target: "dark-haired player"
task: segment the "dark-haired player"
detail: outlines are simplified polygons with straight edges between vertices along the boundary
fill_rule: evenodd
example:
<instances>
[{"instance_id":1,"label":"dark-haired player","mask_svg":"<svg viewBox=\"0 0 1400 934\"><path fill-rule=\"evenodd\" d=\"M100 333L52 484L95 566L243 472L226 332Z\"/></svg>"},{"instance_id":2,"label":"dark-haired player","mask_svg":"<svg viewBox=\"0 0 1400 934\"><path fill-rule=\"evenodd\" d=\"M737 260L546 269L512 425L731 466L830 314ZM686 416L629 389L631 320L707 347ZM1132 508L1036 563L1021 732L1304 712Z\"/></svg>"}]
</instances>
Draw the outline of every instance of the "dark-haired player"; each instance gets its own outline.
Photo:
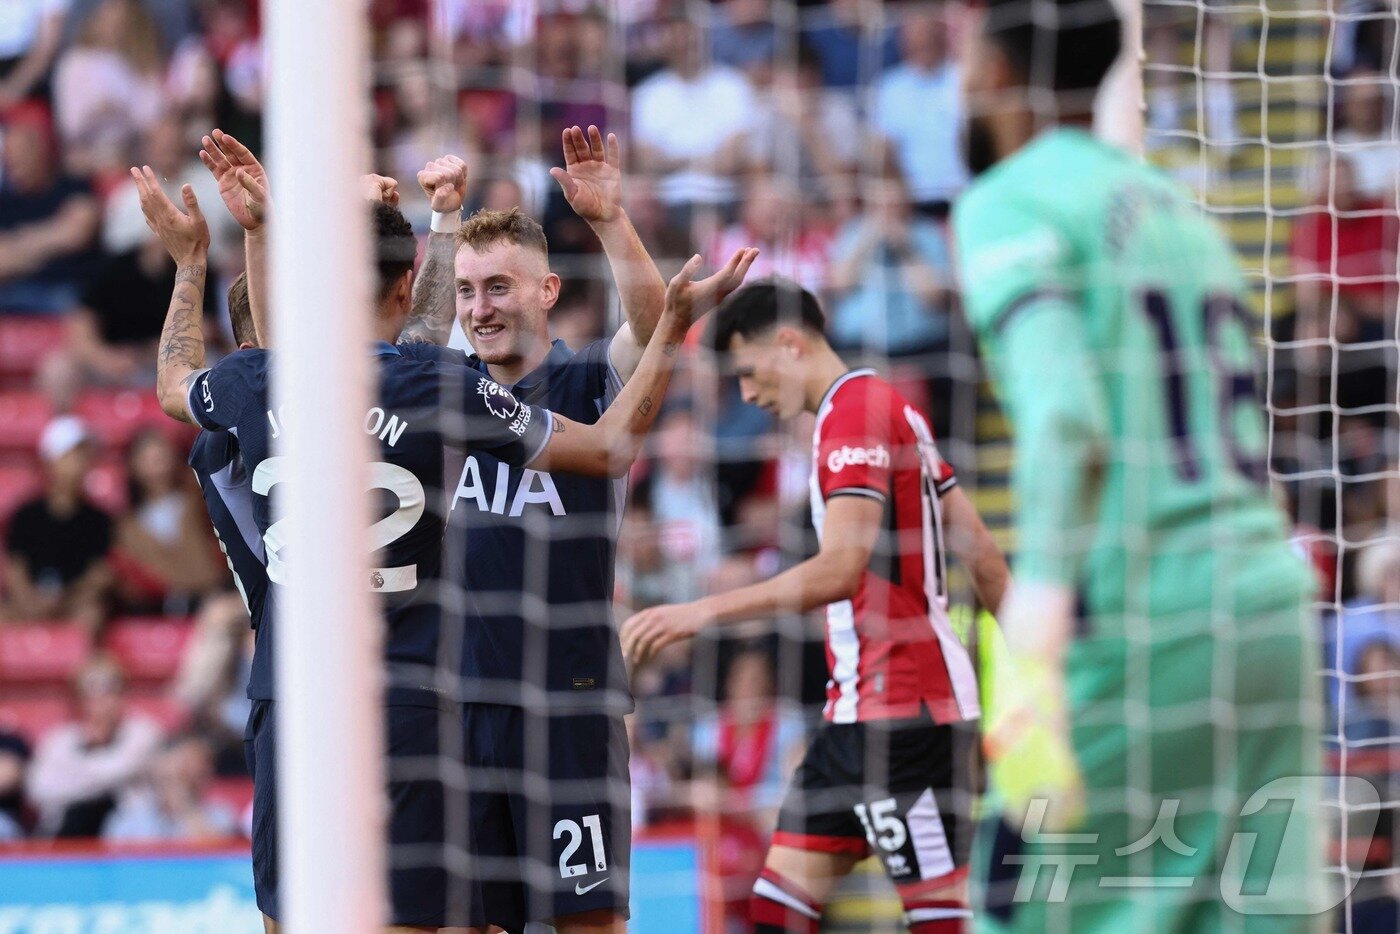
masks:
<instances>
[{"instance_id":1,"label":"dark-haired player","mask_svg":"<svg viewBox=\"0 0 1400 934\"><path fill-rule=\"evenodd\" d=\"M440 610L434 583L439 576L444 519L434 491L443 489L443 444L489 451L510 463L610 477L626 470L659 406L675 354L695 308L734 270L734 264L706 282L688 284L698 257L669 286L655 345L644 354L631 384L597 425L581 425L516 400L510 392L474 370L445 363L437 352L416 356L394 345L409 312L416 242L409 224L395 208L374 205L378 281L371 353L378 365L378 392L364 424L379 440L379 460L369 466L371 483L385 517L378 526L397 533L377 554L365 590L383 599L387 626L385 635L387 743L391 766L396 758L436 757L441 698L434 687ZM204 370L200 305L207 265L208 231L189 185L181 191L188 214L177 209L162 192L149 168L134 172L147 221L178 262L176 284L162 337L156 388L166 414L209 430L237 432L241 462L251 477L252 509L268 580L274 585L284 582L286 561L271 501L285 462L271 451L273 439L315 413L295 413L290 421L267 403L271 360L266 350L243 350ZM390 839L409 851L391 873L392 921L395 926L432 929L447 924L481 923L478 917L448 915L447 873L441 851L444 829L443 790L436 779L390 780ZM259 907L270 920L277 917L277 880L272 652L277 587L270 586L259 620L249 694L256 701L249 727L255 788L254 869ZM459 426L445 437L444 420ZM458 417L440 420L443 407Z\"/></svg>"},{"instance_id":2,"label":"dark-haired player","mask_svg":"<svg viewBox=\"0 0 1400 934\"><path fill-rule=\"evenodd\" d=\"M1010 654L987 725L992 776L1020 833L1002 833L1025 852L995 854L989 902L1014 931L1306 931L1323 878L1315 846L1316 800L1298 776L1317 775L1319 749L1315 635L1304 623L1310 577L1289 546L1287 525L1268 488L1266 431L1256 391L1246 284L1225 234L1164 174L1090 134L1092 103L1120 49L1121 24L1111 0L994 0L987 7L966 63L972 166L981 173L954 209L964 300L1013 427L1017 541L1016 578L1000 614ZM1049 900L1030 876L1058 863L1058 897Z\"/></svg>"},{"instance_id":3,"label":"dark-haired player","mask_svg":"<svg viewBox=\"0 0 1400 934\"><path fill-rule=\"evenodd\" d=\"M829 678L823 722L792 782L751 905L751 918L760 934L818 931L823 905L833 885L869 853L878 854L902 898L911 932L945 934L964 930L968 920L967 861L972 829L968 818L980 712L975 667L949 623L944 541L969 572L982 603L993 610L1000 604L1008 575L1004 559L936 447L926 416L870 369L850 370L825 340L825 319L814 295L786 282L745 287L719 309L710 334L713 348L731 361L745 401L788 419L805 411L816 414L810 499L821 548L814 557L767 581L686 604L655 607L635 615L623 625L623 648L640 665L660 649L705 627L826 607Z\"/></svg>"}]
</instances>

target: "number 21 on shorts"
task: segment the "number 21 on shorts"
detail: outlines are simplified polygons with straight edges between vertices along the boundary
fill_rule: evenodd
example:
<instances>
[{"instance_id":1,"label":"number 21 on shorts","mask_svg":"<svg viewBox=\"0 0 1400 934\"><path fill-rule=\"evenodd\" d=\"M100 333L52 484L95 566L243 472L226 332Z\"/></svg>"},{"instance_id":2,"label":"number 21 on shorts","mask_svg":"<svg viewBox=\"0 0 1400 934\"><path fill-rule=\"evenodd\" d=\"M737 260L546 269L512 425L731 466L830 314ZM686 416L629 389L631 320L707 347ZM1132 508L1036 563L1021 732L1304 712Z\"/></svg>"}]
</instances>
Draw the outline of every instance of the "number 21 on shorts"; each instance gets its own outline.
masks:
<instances>
[{"instance_id":1,"label":"number 21 on shorts","mask_svg":"<svg viewBox=\"0 0 1400 934\"><path fill-rule=\"evenodd\" d=\"M607 859L605 851L600 817L597 813L583 817L581 827L580 822L570 819L561 819L554 826L553 837L556 841L568 835L569 841L565 846L559 858L559 866L561 877L566 879L587 874L590 870L601 872L607 870ZM571 863L570 861L581 847L583 840L583 827L589 831L593 854L593 864L590 868L587 862Z\"/></svg>"}]
</instances>

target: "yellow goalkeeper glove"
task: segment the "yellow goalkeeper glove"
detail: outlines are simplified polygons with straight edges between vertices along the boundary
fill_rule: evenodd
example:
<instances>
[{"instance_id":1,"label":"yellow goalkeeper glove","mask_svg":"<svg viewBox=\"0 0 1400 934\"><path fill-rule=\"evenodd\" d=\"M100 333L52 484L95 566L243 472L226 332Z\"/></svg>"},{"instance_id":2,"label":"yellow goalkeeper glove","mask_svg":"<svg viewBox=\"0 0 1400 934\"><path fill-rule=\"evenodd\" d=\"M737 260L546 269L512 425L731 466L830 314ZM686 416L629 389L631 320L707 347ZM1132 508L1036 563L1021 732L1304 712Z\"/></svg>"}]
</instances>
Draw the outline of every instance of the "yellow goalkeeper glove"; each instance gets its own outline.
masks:
<instances>
[{"instance_id":1,"label":"yellow goalkeeper glove","mask_svg":"<svg viewBox=\"0 0 1400 934\"><path fill-rule=\"evenodd\" d=\"M992 785L1002 799L1008 821L1018 827L1027 827L1033 802L1044 800L1043 820L1031 821L1033 832L1064 832L1078 825L1084 817L1084 786L1069 736L1066 688L1061 665L1029 653L1008 649L999 627L979 625L980 661L985 681L984 742ZM1007 597L1002 615L1014 615L1025 602Z\"/></svg>"}]
</instances>

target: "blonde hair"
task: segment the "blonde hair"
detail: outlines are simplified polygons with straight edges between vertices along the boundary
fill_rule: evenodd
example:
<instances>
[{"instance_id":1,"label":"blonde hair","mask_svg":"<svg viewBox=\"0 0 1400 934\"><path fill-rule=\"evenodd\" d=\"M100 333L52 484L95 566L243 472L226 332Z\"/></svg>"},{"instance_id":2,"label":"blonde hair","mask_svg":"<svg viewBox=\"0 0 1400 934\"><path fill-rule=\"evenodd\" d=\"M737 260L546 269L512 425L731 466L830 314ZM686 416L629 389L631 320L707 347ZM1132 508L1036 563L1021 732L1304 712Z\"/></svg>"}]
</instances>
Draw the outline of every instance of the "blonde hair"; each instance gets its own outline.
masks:
<instances>
[{"instance_id":1,"label":"blonde hair","mask_svg":"<svg viewBox=\"0 0 1400 934\"><path fill-rule=\"evenodd\" d=\"M456 242L458 246L466 245L478 252L483 252L496 243L503 241L535 249L548 258L547 238L541 226L517 207L508 211L480 210L471 215L459 229Z\"/></svg>"}]
</instances>

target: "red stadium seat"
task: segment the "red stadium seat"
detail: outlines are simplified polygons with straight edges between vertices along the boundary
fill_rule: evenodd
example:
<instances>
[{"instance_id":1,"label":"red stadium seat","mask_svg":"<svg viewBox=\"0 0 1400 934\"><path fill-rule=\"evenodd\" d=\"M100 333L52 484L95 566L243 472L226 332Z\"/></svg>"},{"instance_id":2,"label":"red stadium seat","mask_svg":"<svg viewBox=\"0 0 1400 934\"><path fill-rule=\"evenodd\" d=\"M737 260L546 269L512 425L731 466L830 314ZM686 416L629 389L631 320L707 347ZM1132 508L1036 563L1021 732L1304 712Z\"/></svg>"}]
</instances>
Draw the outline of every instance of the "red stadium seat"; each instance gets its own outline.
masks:
<instances>
[{"instance_id":1,"label":"red stadium seat","mask_svg":"<svg viewBox=\"0 0 1400 934\"><path fill-rule=\"evenodd\" d=\"M46 355L65 344L68 324L64 317L0 315L0 378L21 388L30 384L34 372Z\"/></svg>"},{"instance_id":2,"label":"red stadium seat","mask_svg":"<svg viewBox=\"0 0 1400 934\"><path fill-rule=\"evenodd\" d=\"M19 733L33 746L51 729L72 719L73 710L69 701L63 698L40 697L31 699L9 700L0 700L0 729Z\"/></svg>"},{"instance_id":3,"label":"red stadium seat","mask_svg":"<svg viewBox=\"0 0 1400 934\"><path fill-rule=\"evenodd\" d=\"M88 635L75 625L63 623L35 623L31 624L8 625L0 629L0 682L7 684L44 684L67 683L87 659L90 647Z\"/></svg>"},{"instance_id":4,"label":"red stadium seat","mask_svg":"<svg viewBox=\"0 0 1400 934\"><path fill-rule=\"evenodd\" d=\"M0 465L0 524L6 523L16 508L39 492L42 485L42 478L37 468L31 464L17 465Z\"/></svg>"},{"instance_id":5,"label":"red stadium seat","mask_svg":"<svg viewBox=\"0 0 1400 934\"><path fill-rule=\"evenodd\" d=\"M0 447L33 452L36 448L40 435L53 414L49 400L41 393L32 391L0 392Z\"/></svg>"},{"instance_id":6,"label":"red stadium seat","mask_svg":"<svg viewBox=\"0 0 1400 934\"><path fill-rule=\"evenodd\" d=\"M141 428L149 426L165 429L170 421L161 409L153 388L84 393L76 403L75 413L84 419L95 434L108 446L124 447Z\"/></svg>"},{"instance_id":7,"label":"red stadium seat","mask_svg":"<svg viewBox=\"0 0 1400 934\"><path fill-rule=\"evenodd\" d=\"M109 626L105 639L106 648L113 653L129 678L134 681L164 682L173 677L177 671L185 648L193 631L193 626L188 619L155 617L151 618L128 618L115 621Z\"/></svg>"}]
</instances>

